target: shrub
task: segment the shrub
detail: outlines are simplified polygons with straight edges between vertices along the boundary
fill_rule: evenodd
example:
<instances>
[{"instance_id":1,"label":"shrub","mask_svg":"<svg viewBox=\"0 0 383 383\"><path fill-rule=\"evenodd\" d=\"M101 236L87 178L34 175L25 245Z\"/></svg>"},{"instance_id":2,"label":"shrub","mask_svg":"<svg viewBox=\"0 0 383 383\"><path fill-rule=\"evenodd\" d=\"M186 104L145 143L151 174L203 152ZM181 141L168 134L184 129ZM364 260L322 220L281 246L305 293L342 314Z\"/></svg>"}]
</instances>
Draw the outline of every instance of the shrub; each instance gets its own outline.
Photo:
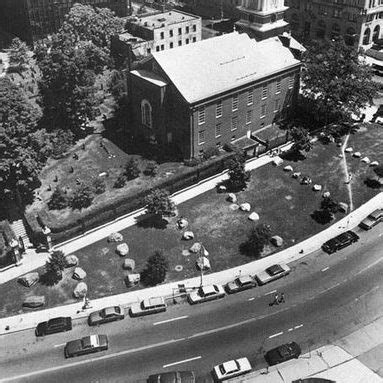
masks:
<instances>
[{"instance_id":1,"label":"shrub","mask_svg":"<svg viewBox=\"0 0 383 383\"><path fill-rule=\"evenodd\" d=\"M330 197L326 197L322 199L321 204L321 209L323 210L327 210L331 213L333 214L339 211L339 203L334 200Z\"/></svg>"},{"instance_id":2,"label":"shrub","mask_svg":"<svg viewBox=\"0 0 383 383\"><path fill-rule=\"evenodd\" d=\"M260 257L265 245L270 241L271 237L271 231L270 226L266 225L260 225L250 231L247 241L240 245L240 252L247 256L251 256L256 258Z\"/></svg>"},{"instance_id":3,"label":"shrub","mask_svg":"<svg viewBox=\"0 0 383 383\"><path fill-rule=\"evenodd\" d=\"M318 223L323 225L328 223L332 220L334 219L334 215L330 210L326 209L319 209L321 210L316 210L311 214L311 218Z\"/></svg>"},{"instance_id":4,"label":"shrub","mask_svg":"<svg viewBox=\"0 0 383 383\"><path fill-rule=\"evenodd\" d=\"M157 163L154 161L149 161L147 165L145 171L144 169L144 174L150 176L154 177L155 176L158 174L159 167Z\"/></svg>"},{"instance_id":5,"label":"shrub","mask_svg":"<svg viewBox=\"0 0 383 383\"><path fill-rule=\"evenodd\" d=\"M231 191L241 191L247 187L247 183L250 178L250 173L245 170L245 159L243 155L237 155L228 163L229 173L228 171L229 176L228 185Z\"/></svg>"},{"instance_id":6,"label":"shrub","mask_svg":"<svg viewBox=\"0 0 383 383\"><path fill-rule=\"evenodd\" d=\"M202 156L204 160L207 160L214 156L216 156L220 154L220 153L219 149L215 146L211 146L205 149Z\"/></svg>"},{"instance_id":7,"label":"shrub","mask_svg":"<svg viewBox=\"0 0 383 383\"><path fill-rule=\"evenodd\" d=\"M89 185L85 184L82 184L75 190L71 200L71 206L73 210L76 209L82 210L81 209L89 207L92 203L94 198L94 194L92 189Z\"/></svg>"},{"instance_id":8,"label":"shrub","mask_svg":"<svg viewBox=\"0 0 383 383\"><path fill-rule=\"evenodd\" d=\"M126 175L123 173L121 173L116 180L113 186L115 188L120 188L124 187L127 181Z\"/></svg>"},{"instance_id":9,"label":"shrub","mask_svg":"<svg viewBox=\"0 0 383 383\"><path fill-rule=\"evenodd\" d=\"M69 206L69 200L68 196L65 192L62 187L57 187L54 191L49 201L48 202L48 208L51 210L59 210L64 209Z\"/></svg>"},{"instance_id":10,"label":"shrub","mask_svg":"<svg viewBox=\"0 0 383 383\"><path fill-rule=\"evenodd\" d=\"M106 189L106 185L104 180L100 178L97 178L93 181L92 185L93 189L93 192L97 195L104 193Z\"/></svg>"},{"instance_id":11,"label":"shrub","mask_svg":"<svg viewBox=\"0 0 383 383\"><path fill-rule=\"evenodd\" d=\"M190 167L194 167L200 165L202 161L200 160L202 159L195 158L191 158L193 159L189 159L184 161L184 165Z\"/></svg>"},{"instance_id":12,"label":"shrub","mask_svg":"<svg viewBox=\"0 0 383 383\"><path fill-rule=\"evenodd\" d=\"M130 158L132 159L129 159L125 167L125 173L124 173L128 181L136 178L140 175L140 171L138 162L136 159Z\"/></svg>"},{"instance_id":13,"label":"shrub","mask_svg":"<svg viewBox=\"0 0 383 383\"><path fill-rule=\"evenodd\" d=\"M58 283L62 278L62 272L64 269L66 264L65 259L65 255L62 251L58 250L51 253L50 257L46 263L45 268L45 273L42 277L42 282L46 284L51 285Z\"/></svg>"},{"instance_id":14,"label":"shrub","mask_svg":"<svg viewBox=\"0 0 383 383\"><path fill-rule=\"evenodd\" d=\"M146 196L144 200L144 204L147 205L147 213L152 214L159 216L170 216L174 214L175 210L175 204L171 200L167 191L162 189L154 189L150 194Z\"/></svg>"},{"instance_id":15,"label":"shrub","mask_svg":"<svg viewBox=\"0 0 383 383\"><path fill-rule=\"evenodd\" d=\"M156 251L153 255L149 257L145 268L141 274L141 279L144 284L148 286L154 286L164 281L169 267L168 262L161 251Z\"/></svg>"}]
</instances>

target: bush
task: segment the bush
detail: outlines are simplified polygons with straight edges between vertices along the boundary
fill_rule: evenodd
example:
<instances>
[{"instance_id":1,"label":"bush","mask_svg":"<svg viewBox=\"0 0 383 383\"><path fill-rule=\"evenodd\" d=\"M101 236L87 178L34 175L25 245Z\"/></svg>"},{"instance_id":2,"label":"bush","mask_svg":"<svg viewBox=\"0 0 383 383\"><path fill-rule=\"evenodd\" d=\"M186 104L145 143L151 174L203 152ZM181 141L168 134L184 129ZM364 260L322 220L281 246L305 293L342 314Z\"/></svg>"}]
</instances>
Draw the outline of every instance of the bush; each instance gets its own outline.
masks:
<instances>
[{"instance_id":1,"label":"bush","mask_svg":"<svg viewBox=\"0 0 383 383\"><path fill-rule=\"evenodd\" d=\"M145 268L141 274L141 279L144 284L148 286L154 286L164 281L169 267L168 262L161 251L156 251L148 260Z\"/></svg>"},{"instance_id":2,"label":"bush","mask_svg":"<svg viewBox=\"0 0 383 383\"><path fill-rule=\"evenodd\" d=\"M73 210L76 209L82 210L81 209L89 207L92 203L94 198L94 194L92 189L89 185L85 184L82 184L75 190L71 200L71 206Z\"/></svg>"},{"instance_id":3,"label":"bush","mask_svg":"<svg viewBox=\"0 0 383 383\"><path fill-rule=\"evenodd\" d=\"M96 195L99 195L105 192L106 188L106 185L104 180L100 178L96 178L92 183L93 191Z\"/></svg>"},{"instance_id":4,"label":"bush","mask_svg":"<svg viewBox=\"0 0 383 383\"><path fill-rule=\"evenodd\" d=\"M147 213L152 214L159 216L170 216L174 214L175 210L175 205L171 200L167 191L162 189L155 189L148 195L144 199L144 204L147 205Z\"/></svg>"},{"instance_id":5,"label":"bush","mask_svg":"<svg viewBox=\"0 0 383 383\"><path fill-rule=\"evenodd\" d=\"M157 163L154 161L149 161L147 165L145 171L144 169L144 174L150 176L154 177L155 176L158 174L159 167Z\"/></svg>"},{"instance_id":6,"label":"bush","mask_svg":"<svg viewBox=\"0 0 383 383\"><path fill-rule=\"evenodd\" d=\"M127 181L126 175L123 173L121 173L116 180L113 186L115 188L123 188L125 185Z\"/></svg>"},{"instance_id":7,"label":"bush","mask_svg":"<svg viewBox=\"0 0 383 383\"><path fill-rule=\"evenodd\" d=\"M50 210L60 210L64 209L69 206L69 200L68 196L65 192L61 187L57 187L54 191L47 205Z\"/></svg>"},{"instance_id":8,"label":"bush","mask_svg":"<svg viewBox=\"0 0 383 383\"><path fill-rule=\"evenodd\" d=\"M125 173L124 173L128 181L136 178L140 175L140 171L138 162L136 159L130 158L132 159L129 159L125 167Z\"/></svg>"},{"instance_id":9,"label":"bush","mask_svg":"<svg viewBox=\"0 0 383 383\"><path fill-rule=\"evenodd\" d=\"M237 192L245 189L250 178L250 173L245 170L245 159L243 155L236 155L228 164L229 171L228 173L229 177L228 184L230 191Z\"/></svg>"},{"instance_id":10,"label":"bush","mask_svg":"<svg viewBox=\"0 0 383 383\"><path fill-rule=\"evenodd\" d=\"M326 209L319 209L321 210L316 210L311 214L311 218L318 223L324 225L324 224L328 224L330 222L334 219L334 215L330 210Z\"/></svg>"},{"instance_id":11,"label":"bush","mask_svg":"<svg viewBox=\"0 0 383 383\"><path fill-rule=\"evenodd\" d=\"M216 156L220 154L220 153L219 149L215 146L211 146L205 149L202 156L204 160L207 160L214 156Z\"/></svg>"},{"instance_id":12,"label":"bush","mask_svg":"<svg viewBox=\"0 0 383 383\"><path fill-rule=\"evenodd\" d=\"M200 165L202 163L201 159L195 158L191 158L193 159L189 159L184 161L184 165L190 167L194 167Z\"/></svg>"},{"instance_id":13,"label":"bush","mask_svg":"<svg viewBox=\"0 0 383 383\"><path fill-rule=\"evenodd\" d=\"M45 268L45 273L41 279L43 284L52 285L58 283L62 278L62 272L66 265L65 259L65 255L62 251L58 250L51 253L50 257L46 263Z\"/></svg>"},{"instance_id":14,"label":"bush","mask_svg":"<svg viewBox=\"0 0 383 383\"><path fill-rule=\"evenodd\" d=\"M241 253L247 256L255 257L256 258L260 258L260 257L265 245L270 241L271 237L271 231L270 226L266 225L261 225L252 229L248 236L247 241L241 244L239 249Z\"/></svg>"}]
</instances>

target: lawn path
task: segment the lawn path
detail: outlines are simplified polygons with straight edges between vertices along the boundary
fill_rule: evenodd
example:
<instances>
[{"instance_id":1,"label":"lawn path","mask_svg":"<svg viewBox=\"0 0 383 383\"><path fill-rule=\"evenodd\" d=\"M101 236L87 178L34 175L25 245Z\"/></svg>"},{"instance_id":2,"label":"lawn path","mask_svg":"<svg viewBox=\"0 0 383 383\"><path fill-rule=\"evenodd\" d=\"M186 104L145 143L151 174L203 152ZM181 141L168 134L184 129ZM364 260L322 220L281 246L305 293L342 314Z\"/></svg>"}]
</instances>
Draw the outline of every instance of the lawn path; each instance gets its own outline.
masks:
<instances>
[{"instance_id":1,"label":"lawn path","mask_svg":"<svg viewBox=\"0 0 383 383\"><path fill-rule=\"evenodd\" d=\"M347 165L347 161L345 153L345 149L347 145L350 135L348 134L343 144L341 149L342 153L343 161L344 166L343 166L345 174L345 182L347 186L349 198L349 206L350 212L353 211L353 198L352 193L351 180L349 176L348 166Z\"/></svg>"}]
</instances>

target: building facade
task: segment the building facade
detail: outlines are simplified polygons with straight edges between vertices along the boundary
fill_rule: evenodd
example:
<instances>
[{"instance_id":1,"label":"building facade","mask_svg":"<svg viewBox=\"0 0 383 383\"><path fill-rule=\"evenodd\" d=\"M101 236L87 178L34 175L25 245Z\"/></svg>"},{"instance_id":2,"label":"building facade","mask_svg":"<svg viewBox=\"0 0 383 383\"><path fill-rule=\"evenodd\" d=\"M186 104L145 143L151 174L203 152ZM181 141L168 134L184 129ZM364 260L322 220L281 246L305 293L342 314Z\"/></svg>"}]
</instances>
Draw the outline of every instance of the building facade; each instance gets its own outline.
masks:
<instances>
[{"instance_id":1,"label":"building facade","mask_svg":"<svg viewBox=\"0 0 383 383\"><path fill-rule=\"evenodd\" d=\"M239 12L237 8L241 3L241 0L183 0L179 1L172 1L173 4L182 3L182 5L186 7L188 11L202 16L205 18L230 18L239 19Z\"/></svg>"},{"instance_id":2,"label":"building facade","mask_svg":"<svg viewBox=\"0 0 383 383\"><path fill-rule=\"evenodd\" d=\"M185 159L199 157L208 147L221 147L226 143L232 143L243 149L256 151L259 146L270 147L280 138L286 134L278 128L278 122L292 111L295 105L299 87L300 70L301 64L277 37L258 42L246 35L234 32L225 35L205 40L190 46L184 46L180 49L153 53L153 58L138 69L130 72L131 103L135 129L135 134L162 145L170 144L177 147Z\"/></svg>"},{"instance_id":3,"label":"building facade","mask_svg":"<svg viewBox=\"0 0 383 383\"><path fill-rule=\"evenodd\" d=\"M116 15L121 17L127 16L128 8L127 0L0 0L0 25L1 29L10 34L18 37L30 44L39 39L51 33L57 32L64 20L65 16L75 2L95 6L100 8L107 7L114 11Z\"/></svg>"},{"instance_id":4,"label":"building facade","mask_svg":"<svg viewBox=\"0 0 383 383\"><path fill-rule=\"evenodd\" d=\"M290 24L292 34L297 38L320 39L329 39L339 36L343 36L347 44L357 48L362 47L367 47L382 36L383 18L383 0L286 0L286 4L288 5L287 18Z\"/></svg>"}]
</instances>

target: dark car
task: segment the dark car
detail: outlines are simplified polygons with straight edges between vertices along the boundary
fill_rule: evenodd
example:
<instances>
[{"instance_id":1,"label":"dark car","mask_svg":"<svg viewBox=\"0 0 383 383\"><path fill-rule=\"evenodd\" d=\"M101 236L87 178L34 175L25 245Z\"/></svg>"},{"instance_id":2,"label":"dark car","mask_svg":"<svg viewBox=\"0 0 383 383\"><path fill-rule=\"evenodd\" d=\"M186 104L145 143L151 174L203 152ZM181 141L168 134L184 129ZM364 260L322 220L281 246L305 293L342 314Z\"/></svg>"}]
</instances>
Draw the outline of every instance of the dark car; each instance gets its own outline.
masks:
<instances>
[{"instance_id":1,"label":"dark car","mask_svg":"<svg viewBox=\"0 0 383 383\"><path fill-rule=\"evenodd\" d=\"M88 323L90 326L102 324L124 319L125 315L123 309L119 306L114 306L112 307L108 307L98 311L94 312L91 313L88 318Z\"/></svg>"},{"instance_id":2,"label":"dark car","mask_svg":"<svg viewBox=\"0 0 383 383\"><path fill-rule=\"evenodd\" d=\"M331 254L352 244L358 241L359 240L359 236L355 233L351 231L347 231L333 238L326 242L322 245L322 250L329 254Z\"/></svg>"},{"instance_id":3,"label":"dark car","mask_svg":"<svg viewBox=\"0 0 383 383\"><path fill-rule=\"evenodd\" d=\"M383 210L381 209L377 209L368 216L363 220L360 222L359 227L360 227L365 230L369 230L372 229L372 228L383 220Z\"/></svg>"},{"instance_id":4,"label":"dark car","mask_svg":"<svg viewBox=\"0 0 383 383\"><path fill-rule=\"evenodd\" d=\"M301 353L301 349L299 345L295 342L285 344L281 345L273 349L268 351L265 355L265 359L267 363L271 366L296 358L297 359Z\"/></svg>"},{"instance_id":5,"label":"dark car","mask_svg":"<svg viewBox=\"0 0 383 383\"><path fill-rule=\"evenodd\" d=\"M228 283L225 287L226 291L230 294L250 289L256 286L256 283L254 279L249 275L246 275L238 277L233 281Z\"/></svg>"},{"instance_id":6,"label":"dark car","mask_svg":"<svg viewBox=\"0 0 383 383\"><path fill-rule=\"evenodd\" d=\"M173 372L169 372L158 374L150 375L147 381L147 383L195 383L195 376L193 371L171 371Z\"/></svg>"},{"instance_id":7,"label":"dark car","mask_svg":"<svg viewBox=\"0 0 383 383\"><path fill-rule=\"evenodd\" d=\"M106 350L108 349L108 339L106 335L89 335L91 336L84 337L80 339L68 342L67 343L64 349L64 354L66 358L73 357Z\"/></svg>"},{"instance_id":8,"label":"dark car","mask_svg":"<svg viewBox=\"0 0 383 383\"><path fill-rule=\"evenodd\" d=\"M35 332L36 336L42 336L61 332L70 331L72 328L72 321L71 317L58 317L56 318L51 319L48 321L39 323L36 328Z\"/></svg>"}]
</instances>

